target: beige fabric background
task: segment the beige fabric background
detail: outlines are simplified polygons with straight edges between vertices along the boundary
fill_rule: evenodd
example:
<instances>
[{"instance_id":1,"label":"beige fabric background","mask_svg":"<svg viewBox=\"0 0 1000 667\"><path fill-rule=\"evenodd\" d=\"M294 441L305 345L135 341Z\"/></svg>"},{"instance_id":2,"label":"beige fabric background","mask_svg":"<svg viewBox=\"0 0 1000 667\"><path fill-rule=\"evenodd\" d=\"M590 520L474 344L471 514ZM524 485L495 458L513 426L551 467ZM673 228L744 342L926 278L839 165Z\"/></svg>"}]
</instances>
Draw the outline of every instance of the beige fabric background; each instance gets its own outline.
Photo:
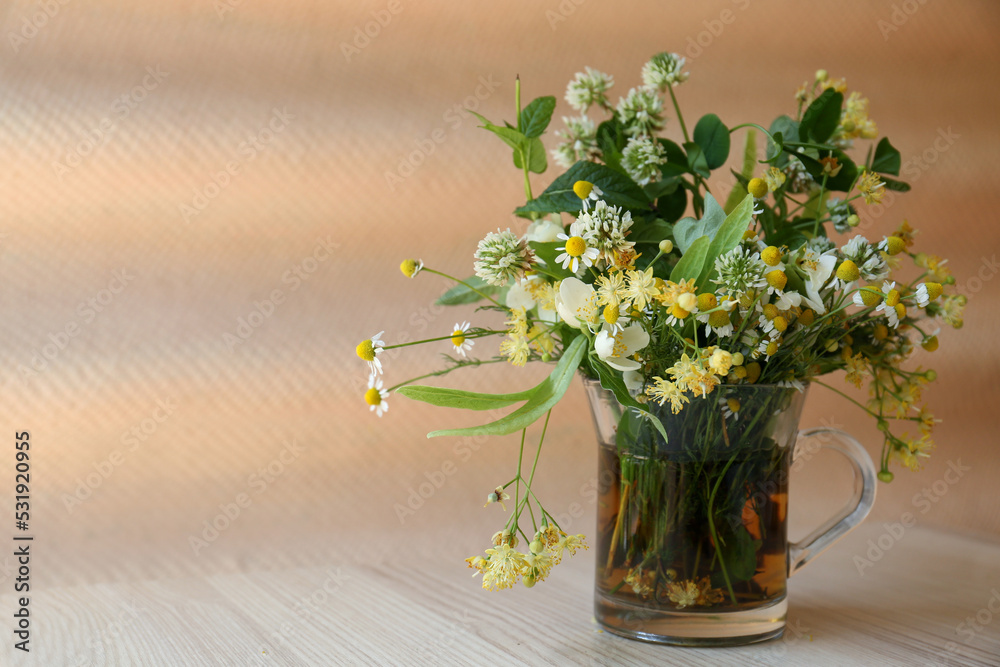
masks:
<instances>
[{"instance_id":1,"label":"beige fabric background","mask_svg":"<svg viewBox=\"0 0 1000 667\"><path fill-rule=\"evenodd\" d=\"M921 231L919 246L947 257L969 299L965 330L943 332L940 351L917 355L941 377L928 396L942 423L928 468L881 487L874 520L895 521L925 488L937 499L919 523L994 537L1000 534L1000 499L997 492L998 317L996 164L1000 11L994 2L925 3L858 2L609 3L597 0L479 4L373 2L68 0L41 22L39 3L15 1L0 6L0 270L4 433L32 432L32 527L40 540L35 575L39 587L245 569L278 568L340 554L365 560L407 560L417 551L455 562L455 576L502 522L497 508L481 509L486 492L513 475L516 441L458 442L423 438L431 428L472 422L467 417L394 399L383 420L369 413L361 398L367 371L353 353L358 340L384 329L389 342L449 333L455 321L480 316L433 307L444 281L426 274L408 282L397 271L399 260L413 255L446 272L469 275L475 243L491 228L523 225L508 213L524 199L520 178L502 145L453 108L468 103L495 121L513 118L513 79L520 73L526 98L561 93L574 72L589 64L615 75L619 95L639 82L639 68L653 52L705 45L689 63L691 78L678 92L690 123L711 110L730 123L769 120L793 109L795 88L821 66L870 97L873 117L907 159L925 155L910 194L899 198L877 219L861 211L874 237L907 219ZM594 438L581 387L576 384L555 413L539 474L551 510L569 516L573 531L588 532L593 521ZM845 494L846 475L835 460L817 456L793 491L795 525L808 526ZM877 457L878 433L851 406L823 388L813 388L803 425L836 424L855 433ZM452 386L521 389L547 372L495 367L449 377ZM434 369L442 346L384 356L389 383ZM253 501L210 545L195 553L189 540L242 493ZM386 177L439 127L445 139L401 183L387 184ZM395 507L430 478L444 481L412 516L399 517ZM342 48L390 5L399 10L358 53ZM10 508L13 446L0 447L1 503ZM269 315L236 345L231 338L256 309ZM941 481L950 461L970 467L954 486ZM212 197L196 216L183 215L199 191ZM288 120L278 132L262 132L278 109ZM96 150L81 142L96 128L106 135ZM303 448L279 465L286 440ZM493 343L481 340L474 351L487 357ZM957 137L949 147L936 140L949 131ZM555 176L533 178L538 192Z\"/></svg>"}]
</instances>

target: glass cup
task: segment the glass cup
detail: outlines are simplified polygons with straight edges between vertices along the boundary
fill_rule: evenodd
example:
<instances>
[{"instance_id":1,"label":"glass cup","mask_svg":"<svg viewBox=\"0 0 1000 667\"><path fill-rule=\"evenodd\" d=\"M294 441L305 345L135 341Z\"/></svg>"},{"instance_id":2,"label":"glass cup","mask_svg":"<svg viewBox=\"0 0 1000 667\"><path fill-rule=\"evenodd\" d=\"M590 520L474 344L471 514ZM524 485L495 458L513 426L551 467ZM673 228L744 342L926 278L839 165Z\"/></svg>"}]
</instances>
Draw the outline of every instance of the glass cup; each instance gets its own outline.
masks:
<instances>
[{"instance_id":1,"label":"glass cup","mask_svg":"<svg viewBox=\"0 0 1000 667\"><path fill-rule=\"evenodd\" d=\"M705 398L695 397L675 415L668 405L649 404L665 428L667 440L638 411L625 409L597 380L584 379L598 436L599 452L595 616L606 630L633 639L687 646L717 646L746 644L781 636L786 622L786 579L867 517L875 498L876 467L863 447L846 433L822 427L798 433L798 422L808 389L770 385L721 385ZM854 469L854 494L846 507L799 543L787 542L788 479L797 439L814 436L821 445L845 455Z\"/></svg>"}]
</instances>

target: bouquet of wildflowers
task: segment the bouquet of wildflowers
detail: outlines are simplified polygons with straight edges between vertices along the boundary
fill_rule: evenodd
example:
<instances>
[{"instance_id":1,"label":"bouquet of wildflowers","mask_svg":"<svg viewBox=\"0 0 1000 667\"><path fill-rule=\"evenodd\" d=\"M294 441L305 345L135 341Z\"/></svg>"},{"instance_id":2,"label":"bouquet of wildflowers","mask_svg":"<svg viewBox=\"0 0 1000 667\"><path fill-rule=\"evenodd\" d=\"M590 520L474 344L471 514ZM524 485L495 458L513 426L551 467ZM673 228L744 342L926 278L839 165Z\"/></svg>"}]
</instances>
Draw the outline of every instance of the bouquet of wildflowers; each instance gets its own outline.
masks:
<instances>
[{"instance_id":1,"label":"bouquet of wildflowers","mask_svg":"<svg viewBox=\"0 0 1000 667\"><path fill-rule=\"evenodd\" d=\"M889 234L868 238L864 207L878 204L887 189L905 193L910 187L897 179L902 157L868 115L868 100L822 70L794 94L794 114L778 116L767 128L751 122L727 126L716 114L706 114L689 131L674 90L689 78L680 55L661 52L642 67L642 83L611 104L612 77L589 67L570 82L564 98L580 115L567 117L552 156L565 170L535 197L529 175L546 172L548 160L541 139L556 107L555 97L541 97L522 107L518 84L516 121L496 125L480 115L481 124L511 148L514 166L523 173L526 202L515 210L527 228L488 232L475 250L474 276L458 281L439 301L447 305L479 303L504 315L503 329L478 328L465 321L425 342L451 345L445 368L429 375L490 363L556 362L550 375L536 387L515 393L483 394L403 382L385 390L379 355L387 346L378 334L356 348L372 370L365 400L381 417L391 391L436 405L478 410L498 410L517 405L508 415L478 427L436 431L429 436L521 433L521 447L512 478L488 493L487 505L513 499L512 511L484 555L467 559L489 590L543 581L564 553L583 547L583 535L566 535L543 505L532 484L549 416L577 372L600 381L643 428L668 440L657 414L663 407L676 414L702 401L727 419L739 419L743 407L733 391L754 383L800 388L811 382L831 388L872 416L885 436L879 479L891 482L893 464L916 470L932 448L931 433L936 420L921 402L922 388L936 377L932 370L904 367L916 344L935 351L940 324L961 327L964 297L950 293L954 282L942 258L916 250L915 232L905 220ZM742 159L723 198L710 191L709 178L729 160L733 135L745 135ZM867 383L868 400L854 399L824 379L838 370L858 389ZM545 424L529 470L525 455L526 428L541 418ZM690 603L712 604L722 595L696 583L686 587ZM415 260L405 260L400 269L409 278L428 272L452 278ZM468 356L485 348L478 339L495 336L501 340L477 360ZM679 128L679 142L662 136L670 115Z\"/></svg>"}]
</instances>

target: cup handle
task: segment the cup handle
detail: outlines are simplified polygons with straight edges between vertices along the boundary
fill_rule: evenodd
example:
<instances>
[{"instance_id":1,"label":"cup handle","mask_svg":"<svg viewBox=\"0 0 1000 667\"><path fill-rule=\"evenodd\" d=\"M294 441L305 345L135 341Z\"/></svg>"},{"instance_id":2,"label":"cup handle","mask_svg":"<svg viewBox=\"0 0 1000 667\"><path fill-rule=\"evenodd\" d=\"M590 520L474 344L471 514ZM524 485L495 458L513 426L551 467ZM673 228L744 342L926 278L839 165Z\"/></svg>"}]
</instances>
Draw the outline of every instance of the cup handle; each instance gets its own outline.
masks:
<instances>
[{"instance_id":1,"label":"cup handle","mask_svg":"<svg viewBox=\"0 0 1000 667\"><path fill-rule=\"evenodd\" d=\"M876 490L876 468L870 456L861 444L847 433L831 428L815 428L799 433L799 437L815 437L819 439L822 448L832 449L844 455L851 463L854 473L854 484L853 497L840 512L799 542L789 543L788 564L788 576L792 576L820 553L861 523L871 510L875 500ZM800 452L797 447L793 456L793 465Z\"/></svg>"}]
</instances>

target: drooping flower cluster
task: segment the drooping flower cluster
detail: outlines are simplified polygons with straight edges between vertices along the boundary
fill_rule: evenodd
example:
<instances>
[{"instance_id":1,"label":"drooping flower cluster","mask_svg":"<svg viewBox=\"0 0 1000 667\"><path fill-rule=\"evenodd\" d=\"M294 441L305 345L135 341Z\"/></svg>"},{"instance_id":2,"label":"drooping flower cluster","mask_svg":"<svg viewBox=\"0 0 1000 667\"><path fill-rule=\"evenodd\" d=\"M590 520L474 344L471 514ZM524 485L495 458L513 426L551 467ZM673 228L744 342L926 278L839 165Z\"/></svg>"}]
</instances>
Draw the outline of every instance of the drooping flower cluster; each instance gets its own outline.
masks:
<instances>
[{"instance_id":1,"label":"drooping flower cluster","mask_svg":"<svg viewBox=\"0 0 1000 667\"><path fill-rule=\"evenodd\" d=\"M548 523L536 532L525 553L517 551L518 538L507 531L499 532L494 536L494 547L485 550L485 556L476 556L465 559L469 567L475 570L474 575L483 574L482 585L484 589L495 591L512 588L520 579L526 587L531 588L538 582L544 581L555 565L560 563L565 552L574 556L578 550L588 548L584 542L584 535L569 535Z\"/></svg>"}]
</instances>

